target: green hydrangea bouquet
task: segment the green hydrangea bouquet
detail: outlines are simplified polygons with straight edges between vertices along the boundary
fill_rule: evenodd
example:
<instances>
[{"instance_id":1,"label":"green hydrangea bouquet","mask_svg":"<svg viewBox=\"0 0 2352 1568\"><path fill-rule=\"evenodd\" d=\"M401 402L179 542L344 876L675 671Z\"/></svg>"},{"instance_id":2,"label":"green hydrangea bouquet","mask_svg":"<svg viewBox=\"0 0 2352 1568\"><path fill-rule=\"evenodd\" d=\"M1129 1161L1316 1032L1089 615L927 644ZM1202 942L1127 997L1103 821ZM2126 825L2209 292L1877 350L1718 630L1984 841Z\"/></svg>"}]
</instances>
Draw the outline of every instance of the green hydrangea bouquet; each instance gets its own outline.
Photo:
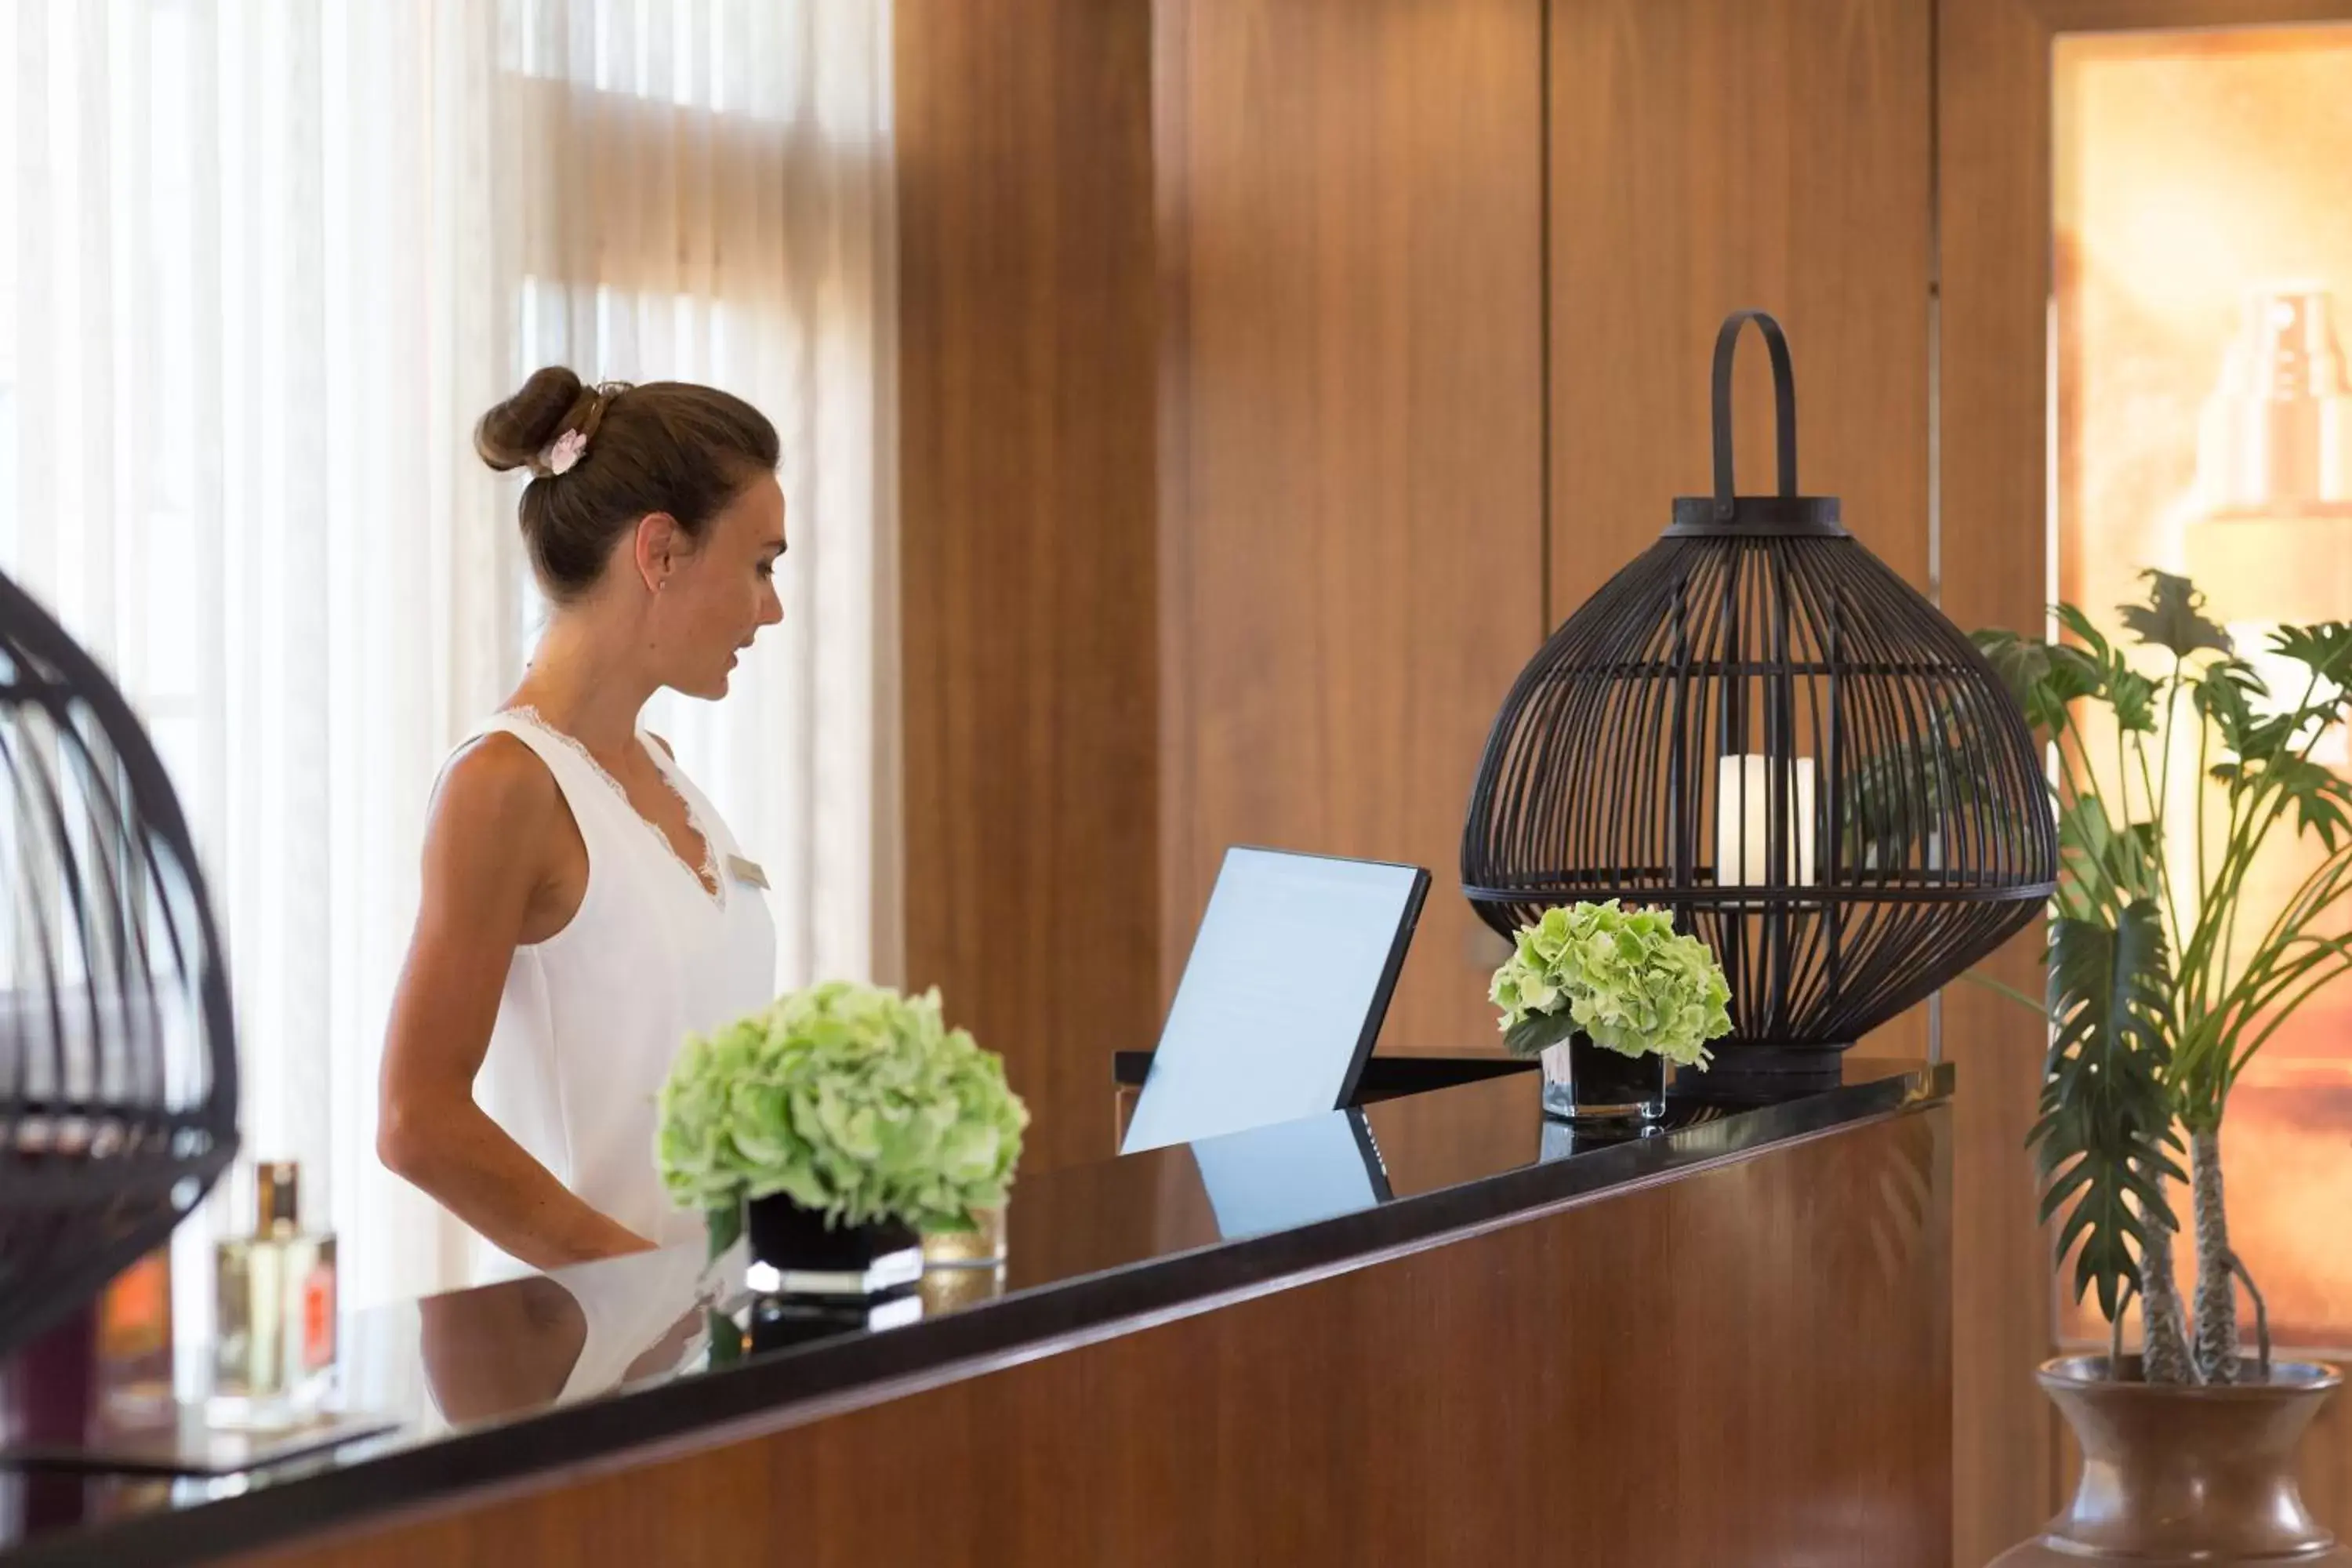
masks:
<instances>
[{"instance_id":1,"label":"green hydrangea bouquet","mask_svg":"<svg viewBox=\"0 0 2352 1568\"><path fill-rule=\"evenodd\" d=\"M1518 933L1514 953L1493 975L1491 996L1502 1012L1501 1026L1510 1055L1530 1058L1581 1031L1597 1045L1628 1057L1656 1054L1677 1065L1705 1067L1711 1058L1706 1043L1730 1032L1727 983L1711 951L1697 939L1675 932L1669 915L1651 909L1624 910L1613 900L1550 910Z\"/></svg>"},{"instance_id":2,"label":"green hydrangea bouquet","mask_svg":"<svg viewBox=\"0 0 2352 1568\"><path fill-rule=\"evenodd\" d=\"M937 991L910 998L881 987L836 981L787 994L763 1010L685 1044L660 1094L656 1160L666 1188L679 1206L731 1215L742 1202L779 1194L825 1216L829 1226L895 1221L934 1231L970 1227L973 1210L1003 1204L1019 1157L1028 1112L1007 1085L1000 1058L978 1047L965 1030L946 1027Z\"/></svg>"}]
</instances>

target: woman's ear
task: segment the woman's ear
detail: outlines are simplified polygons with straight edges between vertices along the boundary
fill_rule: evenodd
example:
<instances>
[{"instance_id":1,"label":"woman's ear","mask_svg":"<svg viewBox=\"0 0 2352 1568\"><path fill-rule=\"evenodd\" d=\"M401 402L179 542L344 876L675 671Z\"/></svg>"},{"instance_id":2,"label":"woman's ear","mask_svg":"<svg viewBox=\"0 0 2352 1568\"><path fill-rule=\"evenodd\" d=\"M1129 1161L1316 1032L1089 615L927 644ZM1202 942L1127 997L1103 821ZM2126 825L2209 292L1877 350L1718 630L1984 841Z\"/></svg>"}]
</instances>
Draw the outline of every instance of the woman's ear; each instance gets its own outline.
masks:
<instances>
[{"instance_id":1,"label":"woman's ear","mask_svg":"<svg viewBox=\"0 0 2352 1568\"><path fill-rule=\"evenodd\" d=\"M658 592L683 560L688 538L671 515L665 512L654 512L641 518L633 536L633 563L648 592Z\"/></svg>"}]
</instances>

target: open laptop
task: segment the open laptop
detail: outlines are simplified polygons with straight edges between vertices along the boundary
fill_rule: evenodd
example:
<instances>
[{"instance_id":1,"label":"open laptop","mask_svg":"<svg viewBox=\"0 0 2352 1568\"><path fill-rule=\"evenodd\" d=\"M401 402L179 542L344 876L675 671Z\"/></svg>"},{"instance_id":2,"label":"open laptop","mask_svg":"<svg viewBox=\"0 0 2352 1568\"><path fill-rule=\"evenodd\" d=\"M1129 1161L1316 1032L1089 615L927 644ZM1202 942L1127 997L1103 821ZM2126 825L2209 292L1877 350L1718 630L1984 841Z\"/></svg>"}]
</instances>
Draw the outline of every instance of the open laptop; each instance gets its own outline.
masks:
<instances>
[{"instance_id":1,"label":"open laptop","mask_svg":"<svg viewBox=\"0 0 2352 1568\"><path fill-rule=\"evenodd\" d=\"M1120 1151L1129 1153L1329 1112L1349 1103L1381 1026L1430 883L1420 868L1235 847L1226 854Z\"/></svg>"}]
</instances>

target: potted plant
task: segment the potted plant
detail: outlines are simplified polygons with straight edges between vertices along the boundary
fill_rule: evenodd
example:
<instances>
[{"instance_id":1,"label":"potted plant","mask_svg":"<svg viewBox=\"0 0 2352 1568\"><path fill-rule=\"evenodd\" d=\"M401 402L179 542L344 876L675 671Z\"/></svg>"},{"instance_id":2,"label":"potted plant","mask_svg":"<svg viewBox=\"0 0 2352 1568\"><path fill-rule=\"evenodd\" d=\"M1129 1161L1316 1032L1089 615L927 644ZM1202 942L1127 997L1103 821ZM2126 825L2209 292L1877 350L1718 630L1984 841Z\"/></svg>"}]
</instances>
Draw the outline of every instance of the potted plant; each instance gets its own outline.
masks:
<instances>
[{"instance_id":1,"label":"potted plant","mask_svg":"<svg viewBox=\"0 0 2352 1568\"><path fill-rule=\"evenodd\" d=\"M1006 1084L1001 1059L945 1023L936 990L910 999L887 988L835 981L784 995L768 1007L684 1046L661 1092L656 1159L673 1201L708 1215L714 1256L747 1231L753 1258L782 1271L860 1274L880 1258L917 1248L919 1231L970 1227L976 1210L1003 1204L1020 1152L1028 1113Z\"/></svg>"},{"instance_id":2,"label":"potted plant","mask_svg":"<svg viewBox=\"0 0 2352 1568\"><path fill-rule=\"evenodd\" d=\"M2261 667L2241 656L2186 578L2149 572L2147 600L2119 610L2132 645L2116 647L2074 605L2055 611L2069 641L2048 642L1991 630L1976 637L2051 749L2062 854L2060 881L2048 922L2046 996L2011 995L2044 1014L2052 1029L2037 1121L2030 1138L2076 1300L2093 1291L2109 1331L2108 1354L2056 1359L2039 1376L2073 1426L2087 1458L2082 1489L2046 1533L2001 1560L2015 1563L2094 1560L2351 1562L2305 1512L2295 1487L2295 1443L2338 1378L2333 1367L2273 1363L2263 1296L2231 1242L2220 1155L2231 1089L2294 1008L2352 967L2352 937L2328 930L2328 918L2352 879L2352 786L2313 756L2352 704L2352 627L2340 623L2279 628ZM2259 855L2296 837L2309 840L2317 862L2275 917L2247 909L2247 878ZM2194 1249L2194 1293L2185 1303L2176 1279L2174 1184L2187 1182ZM2200 791L2209 780L2221 787L2188 825L2167 827L2174 791ZM2236 1286L2253 1308L2257 1353L2242 1355ZM2125 1318L2138 1305L2142 1353L2124 1355Z\"/></svg>"},{"instance_id":3,"label":"potted plant","mask_svg":"<svg viewBox=\"0 0 2352 1568\"><path fill-rule=\"evenodd\" d=\"M1493 974L1491 989L1509 1055L1541 1059L1546 1113L1580 1122L1648 1122L1664 1114L1667 1064L1705 1068L1710 1058L1706 1042L1730 1032L1727 984L1711 951L1696 938L1675 932L1669 914L1654 910L1625 910L1612 900L1550 909L1518 932L1514 952Z\"/></svg>"}]
</instances>

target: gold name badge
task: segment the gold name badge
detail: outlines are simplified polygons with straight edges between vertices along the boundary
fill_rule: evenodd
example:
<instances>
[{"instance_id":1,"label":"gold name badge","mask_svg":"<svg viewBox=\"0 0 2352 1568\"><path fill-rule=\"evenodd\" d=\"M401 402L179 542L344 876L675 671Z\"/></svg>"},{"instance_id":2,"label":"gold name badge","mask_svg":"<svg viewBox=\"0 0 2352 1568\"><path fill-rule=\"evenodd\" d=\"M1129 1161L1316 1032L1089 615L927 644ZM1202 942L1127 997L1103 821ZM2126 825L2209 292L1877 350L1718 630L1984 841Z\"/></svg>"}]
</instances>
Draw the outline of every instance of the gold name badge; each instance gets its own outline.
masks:
<instances>
[{"instance_id":1,"label":"gold name badge","mask_svg":"<svg viewBox=\"0 0 2352 1568\"><path fill-rule=\"evenodd\" d=\"M735 879L762 889L769 889L770 883L763 870L757 863L739 856L730 855L727 858L729 873Z\"/></svg>"}]
</instances>

